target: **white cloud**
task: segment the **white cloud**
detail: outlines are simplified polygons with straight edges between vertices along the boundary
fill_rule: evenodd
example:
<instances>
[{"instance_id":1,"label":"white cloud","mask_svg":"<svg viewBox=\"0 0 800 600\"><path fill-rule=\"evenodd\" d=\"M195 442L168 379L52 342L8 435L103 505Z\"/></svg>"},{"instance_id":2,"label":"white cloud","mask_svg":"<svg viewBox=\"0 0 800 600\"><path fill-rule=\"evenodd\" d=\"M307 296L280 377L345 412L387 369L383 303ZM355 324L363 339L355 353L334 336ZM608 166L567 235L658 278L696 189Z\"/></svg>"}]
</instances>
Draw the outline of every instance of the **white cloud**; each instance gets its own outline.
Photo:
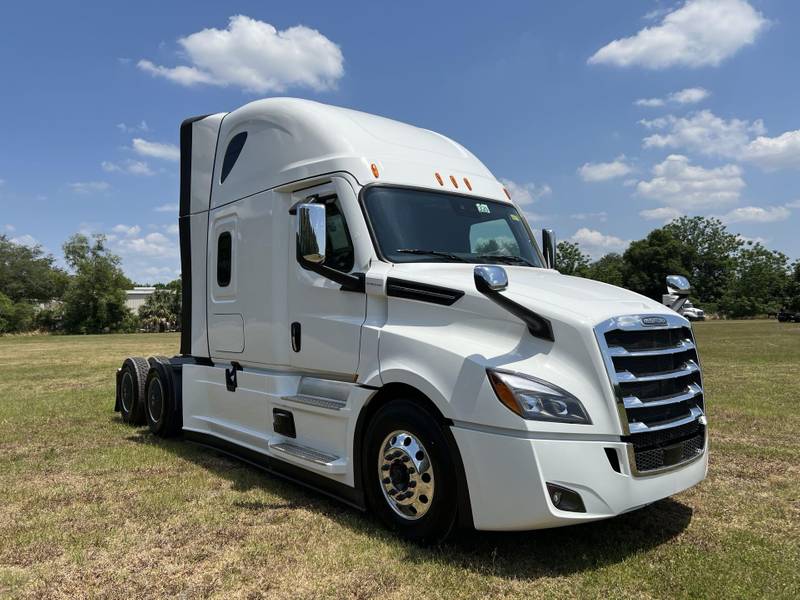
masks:
<instances>
[{"instance_id":1,"label":"white cloud","mask_svg":"<svg viewBox=\"0 0 800 600\"><path fill-rule=\"evenodd\" d=\"M156 212L178 212L180 206L176 203L167 203L159 206L153 209Z\"/></svg>"},{"instance_id":2,"label":"white cloud","mask_svg":"<svg viewBox=\"0 0 800 600\"><path fill-rule=\"evenodd\" d=\"M659 69L675 66L699 67L706 66L717 66L745 46L754 43L757 37L768 25L768 21L745 0L687 0L681 7L665 15L659 25L643 28L633 36L615 40L600 49L588 59L588 64L603 64L621 67L639 66L654 69Z\"/></svg>"},{"instance_id":3,"label":"white cloud","mask_svg":"<svg viewBox=\"0 0 800 600\"><path fill-rule=\"evenodd\" d=\"M602 222L606 222L609 214L605 211L601 211L599 212L591 212L575 213L570 215L570 218L577 220L596 220Z\"/></svg>"},{"instance_id":4,"label":"white cloud","mask_svg":"<svg viewBox=\"0 0 800 600\"><path fill-rule=\"evenodd\" d=\"M139 124L129 125L123 123L119 123L115 126L124 133L149 132L150 129L146 121L142 120Z\"/></svg>"},{"instance_id":5,"label":"white cloud","mask_svg":"<svg viewBox=\"0 0 800 600\"><path fill-rule=\"evenodd\" d=\"M785 204L786 207L791 208L800 208L800 199L796 199Z\"/></svg>"},{"instance_id":6,"label":"white cloud","mask_svg":"<svg viewBox=\"0 0 800 600\"><path fill-rule=\"evenodd\" d=\"M623 252L630 242L612 235L607 235L595 230L587 228L579 228L569 240L577 244L593 258L598 258L610 252Z\"/></svg>"},{"instance_id":7,"label":"white cloud","mask_svg":"<svg viewBox=\"0 0 800 600\"><path fill-rule=\"evenodd\" d=\"M634 103L635 105L645 107L660 107L664 106L665 102L662 98L643 98L641 99L637 99Z\"/></svg>"},{"instance_id":8,"label":"white cloud","mask_svg":"<svg viewBox=\"0 0 800 600\"><path fill-rule=\"evenodd\" d=\"M742 158L747 161L752 162L767 170L773 170L783 168L800 168L800 129L786 132L776 137L760 136L750 142L743 150Z\"/></svg>"},{"instance_id":9,"label":"white cloud","mask_svg":"<svg viewBox=\"0 0 800 600\"><path fill-rule=\"evenodd\" d=\"M136 236L142 229L137 225L131 226L120 224L113 227L112 230L115 233L122 234L128 237Z\"/></svg>"},{"instance_id":10,"label":"white cloud","mask_svg":"<svg viewBox=\"0 0 800 600\"><path fill-rule=\"evenodd\" d=\"M586 163L578 169L578 173L583 180L587 182L596 182L603 181L627 175L632 171L632 167L625 162L625 156L621 155L611 162L603 163Z\"/></svg>"},{"instance_id":11,"label":"white cloud","mask_svg":"<svg viewBox=\"0 0 800 600\"><path fill-rule=\"evenodd\" d=\"M751 134L759 135L765 133L763 122L758 120L752 122L736 119L726 120L718 117L708 110L703 110L684 117L676 117L672 115L656 119L639 121L648 129L667 130L667 132L654 134L644 138L643 145L647 148L683 148L706 155L715 155L730 158L740 158L743 148L748 144Z\"/></svg>"},{"instance_id":12,"label":"white cloud","mask_svg":"<svg viewBox=\"0 0 800 600\"><path fill-rule=\"evenodd\" d=\"M39 242L32 236L28 234L23 235L11 238L10 241L15 244L31 247L39 245Z\"/></svg>"},{"instance_id":13,"label":"white cloud","mask_svg":"<svg viewBox=\"0 0 800 600\"><path fill-rule=\"evenodd\" d=\"M68 184L68 186L73 192L81 194L87 194L106 191L110 189L110 185L104 181L88 181L86 182L73 182Z\"/></svg>"},{"instance_id":14,"label":"white cloud","mask_svg":"<svg viewBox=\"0 0 800 600\"><path fill-rule=\"evenodd\" d=\"M137 65L141 70L185 86L203 84L240 87L246 91L255 93L282 92L291 87L306 87L317 91L332 89L344 73L342 52L338 46L318 31L301 25L279 31L271 24L242 15L230 17L227 29L208 28L179 39L178 42L191 65L168 67L157 65L148 60L140 60Z\"/></svg>"},{"instance_id":15,"label":"white cloud","mask_svg":"<svg viewBox=\"0 0 800 600\"><path fill-rule=\"evenodd\" d=\"M132 141L132 148L138 154L145 156L173 161L178 161L180 157L180 150L177 146L170 144L150 141L140 138L134 138Z\"/></svg>"},{"instance_id":16,"label":"white cloud","mask_svg":"<svg viewBox=\"0 0 800 600\"><path fill-rule=\"evenodd\" d=\"M123 258L130 257L159 258L177 259L179 255L177 242L174 240L159 232L152 232L138 238L135 233L131 235L124 233L122 237L119 236L109 237L109 241L112 248L120 254Z\"/></svg>"},{"instance_id":17,"label":"white cloud","mask_svg":"<svg viewBox=\"0 0 800 600\"><path fill-rule=\"evenodd\" d=\"M102 169L107 172L116 172L147 176L153 175L154 171L149 166L146 162L129 159L120 163L116 163L107 161L103 161L101 164Z\"/></svg>"},{"instance_id":18,"label":"white cloud","mask_svg":"<svg viewBox=\"0 0 800 600\"><path fill-rule=\"evenodd\" d=\"M670 94L665 98L651 98L639 99L634 102L635 105L645 107L662 107L668 102L681 105L692 104L698 103L710 96L710 92L704 88L697 87L686 88Z\"/></svg>"},{"instance_id":19,"label":"white cloud","mask_svg":"<svg viewBox=\"0 0 800 600\"><path fill-rule=\"evenodd\" d=\"M738 166L730 164L715 168L708 169L690 164L690 159L681 155L670 155L661 163L654 166L652 170L654 177L648 181L639 181L636 188L639 195L660 201L671 207L686 210L699 210L726 205L736 201L746 184L741 176L741 170Z\"/></svg>"},{"instance_id":20,"label":"white cloud","mask_svg":"<svg viewBox=\"0 0 800 600\"><path fill-rule=\"evenodd\" d=\"M680 217L684 212L680 210L672 207L658 207L660 208L646 209L639 212L639 215L646 220L655 220L662 221L666 223L671 221L676 218Z\"/></svg>"},{"instance_id":21,"label":"white cloud","mask_svg":"<svg viewBox=\"0 0 800 600\"><path fill-rule=\"evenodd\" d=\"M528 205L533 203L544 197L549 196L552 192L551 187L547 184L538 185L530 182L526 183L517 183L509 179L501 179L501 181L508 191L514 201L518 204L522 206Z\"/></svg>"},{"instance_id":22,"label":"white cloud","mask_svg":"<svg viewBox=\"0 0 800 600\"><path fill-rule=\"evenodd\" d=\"M747 121L735 118L728 120L718 117L708 110L702 110L681 118L670 115L650 120L640 120L639 123L649 130L661 130L665 133L655 133L642 139L645 148L681 148L707 155L720 156L754 163L767 171L784 168L800 168L800 130L787 131L776 137L766 137L766 129L762 120Z\"/></svg>"},{"instance_id":23,"label":"white cloud","mask_svg":"<svg viewBox=\"0 0 800 600\"><path fill-rule=\"evenodd\" d=\"M12 233L16 231L16 227L14 225L10 224L6 224L2 227L5 232Z\"/></svg>"},{"instance_id":24,"label":"white cloud","mask_svg":"<svg viewBox=\"0 0 800 600\"><path fill-rule=\"evenodd\" d=\"M781 221L788 219L791 214L790 210L784 206L763 207L749 206L735 208L719 218L727 224L738 223L771 223Z\"/></svg>"}]
</instances>

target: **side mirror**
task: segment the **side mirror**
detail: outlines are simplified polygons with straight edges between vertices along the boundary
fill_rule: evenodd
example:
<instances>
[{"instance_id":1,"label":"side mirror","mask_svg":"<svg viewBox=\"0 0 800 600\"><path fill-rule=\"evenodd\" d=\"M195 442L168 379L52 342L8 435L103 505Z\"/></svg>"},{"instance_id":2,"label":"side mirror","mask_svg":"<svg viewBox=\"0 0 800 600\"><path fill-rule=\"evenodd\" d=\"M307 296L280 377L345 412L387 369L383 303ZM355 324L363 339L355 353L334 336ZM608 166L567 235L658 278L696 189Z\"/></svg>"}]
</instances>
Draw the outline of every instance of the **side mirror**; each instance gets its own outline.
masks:
<instances>
[{"instance_id":1,"label":"side mirror","mask_svg":"<svg viewBox=\"0 0 800 600\"><path fill-rule=\"evenodd\" d=\"M669 275L666 279L668 293L680 296L688 296L691 291L691 285L686 277L678 275Z\"/></svg>"},{"instance_id":2,"label":"side mirror","mask_svg":"<svg viewBox=\"0 0 800 600\"><path fill-rule=\"evenodd\" d=\"M474 278L477 290L482 293L505 290L508 285L508 279L507 274L503 268L499 266L489 266L483 265L474 267Z\"/></svg>"},{"instance_id":3,"label":"side mirror","mask_svg":"<svg viewBox=\"0 0 800 600\"><path fill-rule=\"evenodd\" d=\"M302 204L297 207L297 226L296 230L298 255L303 261L313 264L320 264L324 262L326 257L326 210L323 204Z\"/></svg>"},{"instance_id":4,"label":"side mirror","mask_svg":"<svg viewBox=\"0 0 800 600\"><path fill-rule=\"evenodd\" d=\"M550 269L556 269L556 238L552 229L542 229L542 249L544 257L545 266Z\"/></svg>"}]
</instances>

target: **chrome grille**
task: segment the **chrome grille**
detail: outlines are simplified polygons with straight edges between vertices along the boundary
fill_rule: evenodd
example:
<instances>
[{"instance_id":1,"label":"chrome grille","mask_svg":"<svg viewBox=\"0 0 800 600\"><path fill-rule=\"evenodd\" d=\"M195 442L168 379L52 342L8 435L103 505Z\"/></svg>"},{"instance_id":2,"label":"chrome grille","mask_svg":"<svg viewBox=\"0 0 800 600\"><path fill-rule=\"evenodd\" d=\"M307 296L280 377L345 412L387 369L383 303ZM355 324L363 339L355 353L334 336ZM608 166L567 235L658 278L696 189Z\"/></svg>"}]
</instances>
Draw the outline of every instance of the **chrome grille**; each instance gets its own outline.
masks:
<instances>
[{"instance_id":1,"label":"chrome grille","mask_svg":"<svg viewBox=\"0 0 800 600\"><path fill-rule=\"evenodd\" d=\"M657 316L637 315L612 318L595 328L595 333L616 398L625 441L629 443L630 464L634 474L650 474L680 465L702 455L706 443L703 387L699 359L692 331L687 321L678 315Z\"/></svg>"}]
</instances>

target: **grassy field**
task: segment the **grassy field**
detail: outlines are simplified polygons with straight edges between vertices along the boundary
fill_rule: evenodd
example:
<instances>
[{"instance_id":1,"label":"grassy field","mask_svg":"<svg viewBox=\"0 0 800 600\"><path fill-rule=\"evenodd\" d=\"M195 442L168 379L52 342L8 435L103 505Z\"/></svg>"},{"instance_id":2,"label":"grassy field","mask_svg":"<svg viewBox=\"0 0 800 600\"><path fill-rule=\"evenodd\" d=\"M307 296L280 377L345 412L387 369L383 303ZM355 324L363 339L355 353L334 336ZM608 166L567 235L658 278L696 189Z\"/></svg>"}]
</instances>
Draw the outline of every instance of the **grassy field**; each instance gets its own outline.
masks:
<instances>
[{"instance_id":1,"label":"grassy field","mask_svg":"<svg viewBox=\"0 0 800 600\"><path fill-rule=\"evenodd\" d=\"M154 597L380 598L385 599L584 596L635 598L715 597L721 598L798 597L800 579L800 325L759 322L705 322L696 327L705 373L711 436L710 477L695 489L610 521L555 530L511 534L463 533L440 548L422 549L392 538L371 517L184 441L158 441L145 430L126 427L113 412L114 370L126 355L171 354L177 350L177 335L0 338L0 597Z\"/></svg>"}]
</instances>

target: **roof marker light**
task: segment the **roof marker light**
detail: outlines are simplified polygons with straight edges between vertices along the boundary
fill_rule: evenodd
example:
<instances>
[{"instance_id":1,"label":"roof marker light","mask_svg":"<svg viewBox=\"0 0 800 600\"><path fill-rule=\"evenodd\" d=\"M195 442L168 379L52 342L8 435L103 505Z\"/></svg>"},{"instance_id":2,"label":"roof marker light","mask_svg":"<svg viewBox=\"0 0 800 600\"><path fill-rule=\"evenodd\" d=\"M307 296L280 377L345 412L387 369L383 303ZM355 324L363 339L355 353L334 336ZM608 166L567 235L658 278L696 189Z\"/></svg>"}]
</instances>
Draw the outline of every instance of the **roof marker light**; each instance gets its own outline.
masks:
<instances>
[{"instance_id":1,"label":"roof marker light","mask_svg":"<svg viewBox=\"0 0 800 600\"><path fill-rule=\"evenodd\" d=\"M465 184L469 191L472 191L472 187L470 181L465 177L464 176L463 180Z\"/></svg>"},{"instance_id":2,"label":"roof marker light","mask_svg":"<svg viewBox=\"0 0 800 600\"><path fill-rule=\"evenodd\" d=\"M450 179L455 188L458 189L459 186L458 185L456 178L452 175L450 175Z\"/></svg>"},{"instance_id":3,"label":"roof marker light","mask_svg":"<svg viewBox=\"0 0 800 600\"><path fill-rule=\"evenodd\" d=\"M435 174L435 176L439 184L443 186L444 185L443 180L441 176L437 171Z\"/></svg>"},{"instance_id":4,"label":"roof marker light","mask_svg":"<svg viewBox=\"0 0 800 600\"><path fill-rule=\"evenodd\" d=\"M371 170L373 175L376 179L379 178L379 172L377 167L375 163L372 163L371 166Z\"/></svg>"},{"instance_id":5,"label":"roof marker light","mask_svg":"<svg viewBox=\"0 0 800 600\"><path fill-rule=\"evenodd\" d=\"M503 187L503 190L508 199L510 200L512 199L510 194L507 188Z\"/></svg>"}]
</instances>

